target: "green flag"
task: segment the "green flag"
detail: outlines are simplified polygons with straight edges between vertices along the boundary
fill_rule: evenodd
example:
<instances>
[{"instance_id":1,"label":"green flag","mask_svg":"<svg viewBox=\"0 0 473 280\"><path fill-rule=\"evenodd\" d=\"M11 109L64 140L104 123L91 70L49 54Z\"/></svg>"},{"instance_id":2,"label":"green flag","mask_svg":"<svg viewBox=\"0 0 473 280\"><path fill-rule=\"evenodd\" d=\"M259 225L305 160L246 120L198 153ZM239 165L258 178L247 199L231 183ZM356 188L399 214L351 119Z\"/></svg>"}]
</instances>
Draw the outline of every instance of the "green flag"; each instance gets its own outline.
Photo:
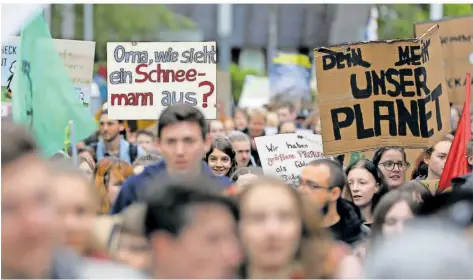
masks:
<instances>
[{"instance_id":1,"label":"green flag","mask_svg":"<svg viewBox=\"0 0 473 280\"><path fill-rule=\"evenodd\" d=\"M33 132L39 143L45 156L49 157L63 148L65 128L70 120L74 121L77 141L81 141L89 136L97 129L97 125L92 115L82 106L68 73L57 51L50 34L48 26L41 13L24 28L20 39L19 54L13 81L12 113L14 122L23 124Z\"/></svg>"}]
</instances>

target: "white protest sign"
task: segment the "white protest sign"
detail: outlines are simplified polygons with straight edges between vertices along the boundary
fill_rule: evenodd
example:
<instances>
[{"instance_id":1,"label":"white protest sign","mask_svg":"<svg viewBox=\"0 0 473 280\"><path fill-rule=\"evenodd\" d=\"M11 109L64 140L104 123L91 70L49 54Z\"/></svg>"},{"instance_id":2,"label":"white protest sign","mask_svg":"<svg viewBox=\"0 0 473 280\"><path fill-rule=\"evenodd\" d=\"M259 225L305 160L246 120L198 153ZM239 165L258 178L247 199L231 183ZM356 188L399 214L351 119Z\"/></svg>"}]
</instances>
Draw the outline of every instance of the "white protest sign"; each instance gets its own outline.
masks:
<instances>
[{"instance_id":1,"label":"white protest sign","mask_svg":"<svg viewBox=\"0 0 473 280\"><path fill-rule=\"evenodd\" d=\"M216 101L217 61L216 42L123 42L121 43L107 43L108 102L109 104L108 115L110 119L143 120L149 120L158 119L162 111L168 106L179 103L183 103L199 108L204 114L207 119L216 119L217 115Z\"/></svg>"},{"instance_id":2,"label":"white protest sign","mask_svg":"<svg viewBox=\"0 0 473 280\"><path fill-rule=\"evenodd\" d=\"M313 160L325 158L323 152L322 139L321 135L302 133L295 133L291 134L281 134L268 136L256 137L255 141L265 175L272 175L277 176L288 183L295 183L299 180L301 169Z\"/></svg>"},{"instance_id":3,"label":"white protest sign","mask_svg":"<svg viewBox=\"0 0 473 280\"><path fill-rule=\"evenodd\" d=\"M64 62L64 65L70 76L72 82L81 101L85 104L89 104L91 82L92 84L95 50L95 42L89 41L66 40L58 39L52 39L60 56ZM7 43L2 45L2 73L1 77L2 97L2 102L11 103L11 97L12 93L8 90L16 68L16 61L19 54L20 37L10 37Z\"/></svg>"},{"instance_id":4,"label":"white protest sign","mask_svg":"<svg viewBox=\"0 0 473 280\"><path fill-rule=\"evenodd\" d=\"M243 87L241 95L239 101L238 107L243 108L257 108L270 103L270 85L268 77L260 77L251 75L247 75L245 78Z\"/></svg>"}]
</instances>

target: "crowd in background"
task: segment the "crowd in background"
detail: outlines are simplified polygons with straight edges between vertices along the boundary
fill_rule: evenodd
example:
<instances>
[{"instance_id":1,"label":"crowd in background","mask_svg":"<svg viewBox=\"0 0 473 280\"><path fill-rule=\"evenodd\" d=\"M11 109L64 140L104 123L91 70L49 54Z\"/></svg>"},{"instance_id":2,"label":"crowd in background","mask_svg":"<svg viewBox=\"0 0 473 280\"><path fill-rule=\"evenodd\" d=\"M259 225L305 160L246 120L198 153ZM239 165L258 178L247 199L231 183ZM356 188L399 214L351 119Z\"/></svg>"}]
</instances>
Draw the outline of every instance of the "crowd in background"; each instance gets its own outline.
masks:
<instances>
[{"instance_id":1,"label":"crowd in background","mask_svg":"<svg viewBox=\"0 0 473 280\"><path fill-rule=\"evenodd\" d=\"M472 224L473 220L473 182L470 175L457 179L448 192L437 195L424 180L438 180L444 168L460 113L454 106L451 111L452 133L419 155L417 162L408 162L405 150L399 147L380 147L371 159L362 159L343 166L344 154L332 159L318 159L302 168L299 182L290 186L279 179L264 175L254 139L263 135L290 133L303 129L322 134L318 111L306 112L289 101L271 106L246 110L236 108L232 118L207 121L198 109L182 104L168 107L161 115L156 126L146 130L132 130L122 121L109 119L106 108L100 111L99 132L78 143L78 167L71 164L71 150L60 153L47 160L42 159L34 138L22 128L7 121L2 121L2 273L4 278L86 278L108 277L131 278L364 278L473 278ZM468 144L468 163L473 165L473 142ZM406 174L410 165L415 165L414 173Z\"/></svg>"}]
</instances>

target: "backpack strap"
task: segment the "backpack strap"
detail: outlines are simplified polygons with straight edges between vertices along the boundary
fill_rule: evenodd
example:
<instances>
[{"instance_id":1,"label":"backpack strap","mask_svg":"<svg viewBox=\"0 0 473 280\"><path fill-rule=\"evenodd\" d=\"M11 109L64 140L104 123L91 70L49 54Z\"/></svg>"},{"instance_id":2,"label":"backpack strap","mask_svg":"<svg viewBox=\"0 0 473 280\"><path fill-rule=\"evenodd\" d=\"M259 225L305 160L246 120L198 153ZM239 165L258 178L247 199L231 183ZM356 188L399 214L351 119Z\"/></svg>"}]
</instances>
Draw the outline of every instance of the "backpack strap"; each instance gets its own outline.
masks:
<instances>
[{"instance_id":1,"label":"backpack strap","mask_svg":"<svg viewBox=\"0 0 473 280\"><path fill-rule=\"evenodd\" d=\"M138 155L138 146L134 144L131 144L131 142L129 148L130 164L134 164L133 163L136 159Z\"/></svg>"}]
</instances>

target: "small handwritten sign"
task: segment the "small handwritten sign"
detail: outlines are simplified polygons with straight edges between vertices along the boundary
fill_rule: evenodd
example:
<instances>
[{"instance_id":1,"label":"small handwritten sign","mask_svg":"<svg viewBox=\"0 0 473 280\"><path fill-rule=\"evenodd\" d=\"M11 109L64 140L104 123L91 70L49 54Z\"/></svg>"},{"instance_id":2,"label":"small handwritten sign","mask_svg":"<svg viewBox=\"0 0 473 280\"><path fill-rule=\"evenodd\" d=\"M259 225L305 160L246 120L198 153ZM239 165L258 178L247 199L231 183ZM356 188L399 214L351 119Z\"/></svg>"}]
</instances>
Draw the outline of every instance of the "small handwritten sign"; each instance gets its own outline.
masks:
<instances>
[{"instance_id":1,"label":"small handwritten sign","mask_svg":"<svg viewBox=\"0 0 473 280\"><path fill-rule=\"evenodd\" d=\"M322 141L322 137L319 135L303 133L295 133L291 134L281 134L268 136L264 136L255 138L256 145L260 157L263 170L266 175L278 176L287 183L295 183L299 180L301 169L314 160L324 158Z\"/></svg>"},{"instance_id":2,"label":"small handwritten sign","mask_svg":"<svg viewBox=\"0 0 473 280\"><path fill-rule=\"evenodd\" d=\"M217 52L216 42L107 42L107 49L108 97L109 107L109 119L146 120L158 119L162 111L173 104L186 104L200 109L207 119L217 119Z\"/></svg>"},{"instance_id":3,"label":"small handwritten sign","mask_svg":"<svg viewBox=\"0 0 473 280\"><path fill-rule=\"evenodd\" d=\"M88 106L90 95L93 73L95 49L95 42L89 41L66 40L60 39L52 39L68 73L79 97L85 106ZM16 61L19 54L20 37L9 37L8 41L2 45L1 65L2 69L1 73L2 103L11 103L12 92L8 90L12 87L10 84L13 79L14 72L16 68Z\"/></svg>"}]
</instances>

